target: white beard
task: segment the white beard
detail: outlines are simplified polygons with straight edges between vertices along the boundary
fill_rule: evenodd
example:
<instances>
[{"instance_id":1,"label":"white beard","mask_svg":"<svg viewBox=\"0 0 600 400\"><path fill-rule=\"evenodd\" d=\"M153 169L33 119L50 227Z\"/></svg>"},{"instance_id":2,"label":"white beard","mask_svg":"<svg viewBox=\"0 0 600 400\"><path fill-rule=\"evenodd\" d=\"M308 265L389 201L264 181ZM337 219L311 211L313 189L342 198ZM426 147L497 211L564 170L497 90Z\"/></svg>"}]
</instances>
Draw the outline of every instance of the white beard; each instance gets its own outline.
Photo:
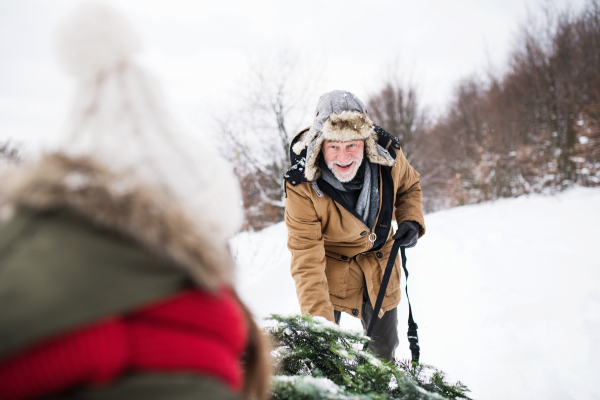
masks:
<instances>
[{"instance_id":1,"label":"white beard","mask_svg":"<svg viewBox=\"0 0 600 400\"><path fill-rule=\"evenodd\" d=\"M364 156L360 159L354 157L348 161L345 165L347 165L354 162L354 166L350 170L346 172L338 172L334 167L334 165L343 165L339 161L335 160L327 163L329 168L337 179L341 182L348 182L352 180L356 175L360 166L361 166Z\"/></svg>"}]
</instances>

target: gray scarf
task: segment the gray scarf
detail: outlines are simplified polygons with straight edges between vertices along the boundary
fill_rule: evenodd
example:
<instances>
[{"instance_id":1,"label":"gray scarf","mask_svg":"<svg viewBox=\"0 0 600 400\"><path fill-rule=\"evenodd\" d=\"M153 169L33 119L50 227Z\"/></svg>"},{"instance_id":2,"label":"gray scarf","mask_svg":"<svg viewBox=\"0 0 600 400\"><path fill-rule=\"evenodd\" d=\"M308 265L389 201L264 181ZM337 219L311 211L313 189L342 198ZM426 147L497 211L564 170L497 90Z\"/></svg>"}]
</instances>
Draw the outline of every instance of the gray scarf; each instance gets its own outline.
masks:
<instances>
[{"instance_id":1,"label":"gray scarf","mask_svg":"<svg viewBox=\"0 0 600 400\"><path fill-rule=\"evenodd\" d=\"M375 222L379 209L379 165L371 163L366 157L363 159L364 167L364 176L362 188L355 204L348 204L352 207L353 206L358 214L368 227L372 228ZM345 188L343 183L338 180L323 160L322 163L322 178L336 190L346 199L348 199L347 195L349 191Z\"/></svg>"}]
</instances>

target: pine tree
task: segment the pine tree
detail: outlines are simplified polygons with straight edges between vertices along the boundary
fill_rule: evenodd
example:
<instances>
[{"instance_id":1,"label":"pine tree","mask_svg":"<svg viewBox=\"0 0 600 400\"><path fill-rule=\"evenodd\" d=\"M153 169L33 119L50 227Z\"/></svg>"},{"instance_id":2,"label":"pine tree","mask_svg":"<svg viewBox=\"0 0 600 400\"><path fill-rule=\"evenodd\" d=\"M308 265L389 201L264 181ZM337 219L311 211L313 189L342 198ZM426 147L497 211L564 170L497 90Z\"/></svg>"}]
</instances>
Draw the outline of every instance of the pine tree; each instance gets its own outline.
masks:
<instances>
[{"instance_id":1,"label":"pine tree","mask_svg":"<svg viewBox=\"0 0 600 400\"><path fill-rule=\"evenodd\" d=\"M444 373L428 365L412 363L407 361L391 363L378 358L367 350L363 351L364 346L370 339L362 334L343 330L338 326L320 317L313 318L309 315L284 317L273 314L274 325L265 329L272 337L276 347L273 353L279 370L272 384L273 399L311 400L315 399L347 400L388 399L419 400L442 399L470 399L465 394L470 390L459 382L452 384L445 382Z\"/></svg>"}]
</instances>

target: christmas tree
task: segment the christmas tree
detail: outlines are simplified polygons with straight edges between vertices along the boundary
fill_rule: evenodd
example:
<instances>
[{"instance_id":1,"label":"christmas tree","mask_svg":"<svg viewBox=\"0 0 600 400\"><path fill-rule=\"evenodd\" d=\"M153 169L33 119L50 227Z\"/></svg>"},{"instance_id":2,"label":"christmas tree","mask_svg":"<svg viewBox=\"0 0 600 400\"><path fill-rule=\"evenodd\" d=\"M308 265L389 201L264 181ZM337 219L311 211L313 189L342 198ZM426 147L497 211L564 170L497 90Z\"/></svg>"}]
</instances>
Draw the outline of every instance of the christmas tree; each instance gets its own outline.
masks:
<instances>
[{"instance_id":1,"label":"christmas tree","mask_svg":"<svg viewBox=\"0 0 600 400\"><path fill-rule=\"evenodd\" d=\"M273 339L275 347L273 352L278 371L272 384L273 399L300 399L304 400L321 399L341 400L378 399L428 400L433 399L470 399L465 394L470 390L459 382L453 384L446 382L443 372L427 365L403 361L392 363L378 358L367 350L363 351L364 345L371 339L359 333L347 331L321 317L301 316L286 317L273 315L272 320L276 323L266 329Z\"/></svg>"}]
</instances>

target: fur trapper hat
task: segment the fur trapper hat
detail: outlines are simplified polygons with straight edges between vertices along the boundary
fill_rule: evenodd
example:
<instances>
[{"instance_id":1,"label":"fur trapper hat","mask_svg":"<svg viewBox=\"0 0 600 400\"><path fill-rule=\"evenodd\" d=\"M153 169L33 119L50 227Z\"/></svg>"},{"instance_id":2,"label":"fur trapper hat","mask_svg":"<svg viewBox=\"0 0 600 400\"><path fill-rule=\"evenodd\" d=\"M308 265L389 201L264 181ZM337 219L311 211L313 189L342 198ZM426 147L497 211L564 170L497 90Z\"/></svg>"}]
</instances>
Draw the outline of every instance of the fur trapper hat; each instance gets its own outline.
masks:
<instances>
[{"instance_id":1,"label":"fur trapper hat","mask_svg":"<svg viewBox=\"0 0 600 400\"><path fill-rule=\"evenodd\" d=\"M321 172L318 160L324 140L339 141L343 142L361 140L365 141L365 155L370 162L386 166L394 165L395 161L386 150L377 144L377 135L374 129L374 124L369 117L363 103L353 94L346 91L336 90L322 95L318 102L313 123L311 127L292 148L295 154L300 154L306 147L307 151L306 158L305 176L308 181L315 181L321 177Z\"/></svg>"}]
</instances>

